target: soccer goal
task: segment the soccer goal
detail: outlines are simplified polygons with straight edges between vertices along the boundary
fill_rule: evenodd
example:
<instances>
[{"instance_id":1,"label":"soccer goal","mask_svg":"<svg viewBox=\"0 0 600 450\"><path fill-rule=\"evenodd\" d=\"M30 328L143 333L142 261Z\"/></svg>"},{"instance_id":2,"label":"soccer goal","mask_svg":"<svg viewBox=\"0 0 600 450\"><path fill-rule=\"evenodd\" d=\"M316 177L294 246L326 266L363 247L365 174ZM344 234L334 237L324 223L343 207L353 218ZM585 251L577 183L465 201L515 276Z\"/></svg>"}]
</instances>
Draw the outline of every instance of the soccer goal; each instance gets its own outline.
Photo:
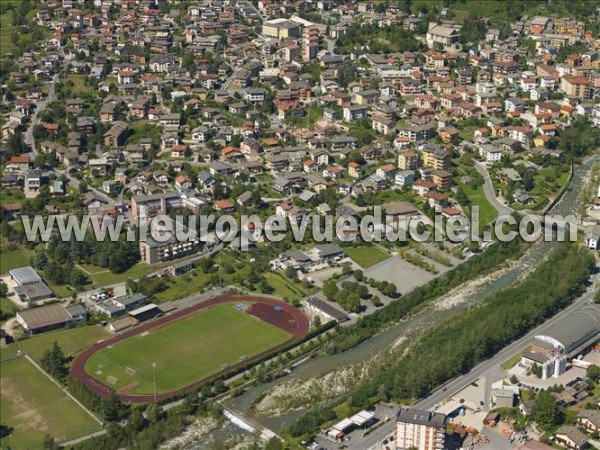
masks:
<instances>
[{"instance_id":1,"label":"soccer goal","mask_svg":"<svg viewBox=\"0 0 600 450\"><path fill-rule=\"evenodd\" d=\"M110 375L106 377L106 379L107 383L112 385L116 385L117 381L118 381L117 377Z\"/></svg>"},{"instance_id":2,"label":"soccer goal","mask_svg":"<svg viewBox=\"0 0 600 450\"><path fill-rule=\"evenodd\" d=\"M132 368L128 367L126 367L125 371L127 375L132 376L134 376L136 374L136 370Z\"/></svg>"}]
</instances>

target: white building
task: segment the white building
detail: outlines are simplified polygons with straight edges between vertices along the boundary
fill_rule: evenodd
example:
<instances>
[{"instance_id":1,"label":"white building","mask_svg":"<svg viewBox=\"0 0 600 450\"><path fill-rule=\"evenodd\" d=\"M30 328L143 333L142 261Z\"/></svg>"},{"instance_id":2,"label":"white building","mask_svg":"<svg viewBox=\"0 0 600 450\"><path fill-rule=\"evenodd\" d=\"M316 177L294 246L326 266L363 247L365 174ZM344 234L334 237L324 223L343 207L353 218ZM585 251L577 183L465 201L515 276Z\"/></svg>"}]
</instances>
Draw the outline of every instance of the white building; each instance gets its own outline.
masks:
<instances>
[{"instance_id":1,"label":"white building","mask_svg":"<svg viewBox=\"0 0 600 450\"><path fill-rule=\"evenodd\" d=\"M447 418L444 414L408 408L410 409L401 409L398 413L396 427L396 449L435 450L443 450L445 447L445 430L447 422Z\"/></svg>"}]
</instances>

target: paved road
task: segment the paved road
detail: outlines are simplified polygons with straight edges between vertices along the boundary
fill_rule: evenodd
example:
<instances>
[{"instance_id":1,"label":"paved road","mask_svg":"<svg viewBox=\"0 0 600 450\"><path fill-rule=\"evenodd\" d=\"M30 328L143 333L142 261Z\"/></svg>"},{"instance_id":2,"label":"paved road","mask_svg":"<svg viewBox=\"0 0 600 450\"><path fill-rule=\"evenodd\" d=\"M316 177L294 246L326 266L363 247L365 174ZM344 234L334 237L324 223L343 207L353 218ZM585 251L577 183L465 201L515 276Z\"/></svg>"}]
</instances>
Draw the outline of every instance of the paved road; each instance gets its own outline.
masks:
<instances>
[{"instance_id":1,"label":"paved road","mask_svg":"<svg viewBox=\"0 0 600 450\"><path fill-rule=\"evenodd\" d=\"M558 321L581 308L593 299L594 289L588 289L585 294L580 297L570 305L548 320L541 325L535 328L521 338L511 343L503 349L492 358L481 363L466 374L454 379L425 399L418 402L415 406L424 409L428 409L467 386L495 366L502 363L519 351L523 349L534 336L538 335Z\"/></svg>"},{"instance_id":2,"label":"paved road","mask_svg":"<svg viewBox=\"0 0 600 450\"><path fill-rule=\"evenodd\" d=\"M495 190L488 171L480 162L475 161L475 167L478 172L483 176L484 180L484 192L487 199L498 211L499 215L511 214L514 210L503 203L499 201L495 194Z\"/></svg>"},{"instance_id":3,"label":"paved road","mask_svg":"<svg viewBox=\"0 0 600 450\"><path fill-rule=\"evenodd\" d=\"M53 76L46 98L37 102L36 107L29 126L25 134L24 142L31 147L30 157L34 158L37 153L35 145L35 139L33 135L33 130L35 126L39 124L38 113L44 110L48 104L55 100L55 88L56 84L59 80L61 71L60 71ZM69 61L65 59L64 49L61 46L59 53L63 60L62 65L62 70L68 65Z\"/></svg>"},{"instance_id":4,"label":"paved road","mask_svg":"<svg viewBox=\"0 0 600 450\"><path fill-rule=\"evenodd\" d=\"M69 174L67 170L60 170L56 168L50 169L55 172L58 176L63 175L68 179L70 184L75 188L79 188L81 181ZM88 191L93 192L96 196L105 201L110 205L114 205L118 203L116 201L101 191L88 184Z\"/></svg>"},{"instance_id":5,"label":"paved road","mask_svg":"<svg viewBox=\"0 0 600 450\"><path fill-rule=\"evenodd\" d=\"M24 141L31 149L30 155L34 158L37 154L35 143L35 139L33 133L34 127L38 125L40 121L38 117L39 112L43 111L46 107L48 103L54 102L55 92L55 86L59 79L59 74L57 73L53 77L49 87L48 94L46 98L37 102L35 111L31 119L30 125L26 131Z\"/></svg>"},{"instance_id":6,"label":"paved road","mask_svg":"<svg viewBox=\"0 0 600 450\"><path fill-rule=\"evenodd\" d=\"M531 331L524 336L505 347L492 358L481 363L474 368L468 373L453 379L435 391L428 397L417 402L413 407L427 410L431 409L446 398L454 395L482 376L494 370L502 363L521 350L537 335L542 334L542 331L546 329L568 315L578 310L593 300L593 296L595 292L594 288L590 287L583 295L566 308L561 311L553 317ZM363 448L370 449L379 449L381 441L392 434L394 423L393 421L386 424L366 438L362 440Z\"/></svg>"}]
</instances>

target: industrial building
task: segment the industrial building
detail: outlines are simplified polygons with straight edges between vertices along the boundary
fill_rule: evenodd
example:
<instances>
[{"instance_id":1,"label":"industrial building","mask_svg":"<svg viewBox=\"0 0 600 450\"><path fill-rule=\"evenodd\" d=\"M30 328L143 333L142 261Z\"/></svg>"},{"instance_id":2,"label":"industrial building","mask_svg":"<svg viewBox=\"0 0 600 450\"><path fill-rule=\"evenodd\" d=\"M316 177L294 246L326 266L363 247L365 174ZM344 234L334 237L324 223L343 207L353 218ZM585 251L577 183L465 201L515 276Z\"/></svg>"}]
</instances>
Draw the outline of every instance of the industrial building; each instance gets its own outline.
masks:
<instances>
[{"instance_id":1,"label":"industrial building","mask_svg":"<svg viewBox=\"0 0 600 450\"><path fill-rule=\"evenodd\" d=\"M85 309L79 305L74 305L69 307L65 307L59 304L50 305L17 312L16 317L17 322L21 325L26 332L32 334L50 330L56 328L64 327L84 322L87 316Z\"/></svg>"},{"instance_id":2,"label":"industrial building","mask_svg":"<svg viewBox=\"0 0 600 450\"><path fill-rule=\"evenodd\" d=\"M32 267L28 266L14 269L8 272L15 285L14 290L22 301L26 302L33 303L51 298L55 295L42 280Z\"/></svg>"},{"instance_id":3,"label":"industrial building","mask_svg":"<svg viewBox=\"0 0 600 450\"><path fill-rule=\"evenodd\" d=\"M558 321L546 329L544 333L536 336L530 350L522 355L520 364L524 367L531 367L538 364L542 369L542 379L557 378L566 372L567 359L575 357L586 347L598 339L600 331L600 307L596 305L588 305Z\"/></svg>"},{"instance_id":4,"label":"industrial building","mask_svg":"<svg viewBox=\"0 0 600 450\"><path fill-rule=\"evenodd\" d=\"M535 337L534 351L540 353L544 353L548 356L554 356L558 354L570 357L579 351L581 347L595 339L600 332L600 305L589 305L563 318L545 330L544 334L539 335Z\"/></svg>"},{"instance_id":5,"label":"industrial building","mask_svg":"<svg viewBox=\"0 0 600 450\"><path fill-rule=\"evenodd\" d=\"M343 419L332 426L327 432L327 436L331 439L339 442L343 441L346 435L347 435L356 429L367 429L373 425L376 421L374 414L371 412L363 410L348 418Z\"/></svg>"}]
</instances>

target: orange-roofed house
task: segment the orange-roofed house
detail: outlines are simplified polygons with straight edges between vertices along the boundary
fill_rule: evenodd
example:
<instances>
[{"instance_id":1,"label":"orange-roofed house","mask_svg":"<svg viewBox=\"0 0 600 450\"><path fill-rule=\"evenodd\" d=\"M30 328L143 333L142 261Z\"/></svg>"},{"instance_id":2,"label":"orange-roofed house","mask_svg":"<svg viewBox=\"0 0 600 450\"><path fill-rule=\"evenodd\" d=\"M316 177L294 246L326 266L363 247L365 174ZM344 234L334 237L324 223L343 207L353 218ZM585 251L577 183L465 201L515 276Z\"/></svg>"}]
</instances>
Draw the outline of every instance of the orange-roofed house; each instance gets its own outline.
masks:
<instances>
[{"instance_id":1,"label":"orange-roofed house","mask_svg":"<svg viewBox=\"0 0 600 450\"><path fill-rule=\"evenodd\" d=\"M361 177L363 173L362 166L356 162L350 162L348 165L348 172L350 177L355 178L359 178Z\"/></svg>"},{"instance_id":2,"label":"orange-roofed house","mask_svg":"<svg viewBox=\"0 0 600 450\"><path fill-rule=\"evenodd\" d=\"M236 147L231 146L227 146L222 149L220 153L220 156L222 160L230 160L239 159L243 158L243 154L242 154L240 149Z\"/></svg>"},{"instance_id":3,"label":"orange-roofed house","mask_svg":"<svg viewBox=\"0 0 600 450\"><path fill-rule=\"evenodd\" d=\"M555 136L557 128L556 124L552 123L548 123L546 124L542 124L538 129L541 134L547 136Z\"/></svg>"},{"instance_id":4,"label":"orange-roofed house","mask_svg":"<svg viewBox=\"0 0 600 450\"><path fill-rule=\"evenodd\" d=\"M192 182L187 175L180 175L176 177L175 182L175 188L181 192L186 191L192 188Z\"/></svg>"},{"instance_id":5,"label":"orange-roofed house","mask_svg":"<svg viewBox=\"0 0 600 450\"><path fill-rule=\"evenodd\" d=\"M323 177L326 178L338 179L342 177L343 173L342 169L340 167L336 166L329 166L328 168L323 171Z\"/></svg>"},{"instance_id":6,"label":"orange-roofed house","mask_svg":"<svg viewBox=\"0 0 600 450\"><path fill-rule=\"evenodd\" d=\"M399 154L398 159L398 166L400 170L415 170L418 166L419 159L417 153L410 151Z\"/></svg>"},{"instance_id":7,"label":"orange-roofed house","mask_svg":"<svg viewBox=\"0 0 600 450\"><path fill-rule=\"evenodd\" d=\"M214 209L218 211L225 212L229 212L234 210L234 206L232 202L231 201L227 199L222 199L224 200L216 200L214 203Z\"/></svg>"},{"instance_id":8,"label":"orange-roofed house","mask_svg":"<svg viewBox=\"0 0 600 450\"><path fill-rule=\"evenodd\" d=\"M12 156L6 166L8 170L9 169L13 171L28 171L30 167L30 160L29 156L23 155L25 156Z\"/></svg>"},{"instance_id":9,"label":"orange-roofed house","mask_svg":"<svg viewBox=\"0 0 600 450\"><path fill-rule=\"evenodd\" d=\"M42 125L45 130L50 134L54 136L57 136L60 127L58 123L43 123Z\"/></svg>"},{"instance_id":10,"label":"orange-roofed house","mask_svg":"<svg viewBox=\"0 0 600 450\"><path fill-rule=\"evenodd\" d=\"M304 160L303 167L304 172L311 173L318 172L319 168L318 163L315 161L310 159L305 161Z\"/></svg>"},{"instance_id":11,"label":"orange-roofed house","mask_svg":"<svg viewBox=\"0 0 600 450\"><path fill-rule=\"evenodd\" d=\"M547 135L539 135L534 138L533 142L535 147L546 147L550 141L551 140L551 136Z\"/></svg>"},{"instance_id":12,"label":"orange-roofed house","mask_svg":"<svg viewBox=\"0 0 600 450\"><path fill-rule=\"evenodd\" d=\"M394 179L397 169L393 164L387 164L378 168L376 172L376 175L383 179L391 180Z\"/></svg>"}]
</instances>

